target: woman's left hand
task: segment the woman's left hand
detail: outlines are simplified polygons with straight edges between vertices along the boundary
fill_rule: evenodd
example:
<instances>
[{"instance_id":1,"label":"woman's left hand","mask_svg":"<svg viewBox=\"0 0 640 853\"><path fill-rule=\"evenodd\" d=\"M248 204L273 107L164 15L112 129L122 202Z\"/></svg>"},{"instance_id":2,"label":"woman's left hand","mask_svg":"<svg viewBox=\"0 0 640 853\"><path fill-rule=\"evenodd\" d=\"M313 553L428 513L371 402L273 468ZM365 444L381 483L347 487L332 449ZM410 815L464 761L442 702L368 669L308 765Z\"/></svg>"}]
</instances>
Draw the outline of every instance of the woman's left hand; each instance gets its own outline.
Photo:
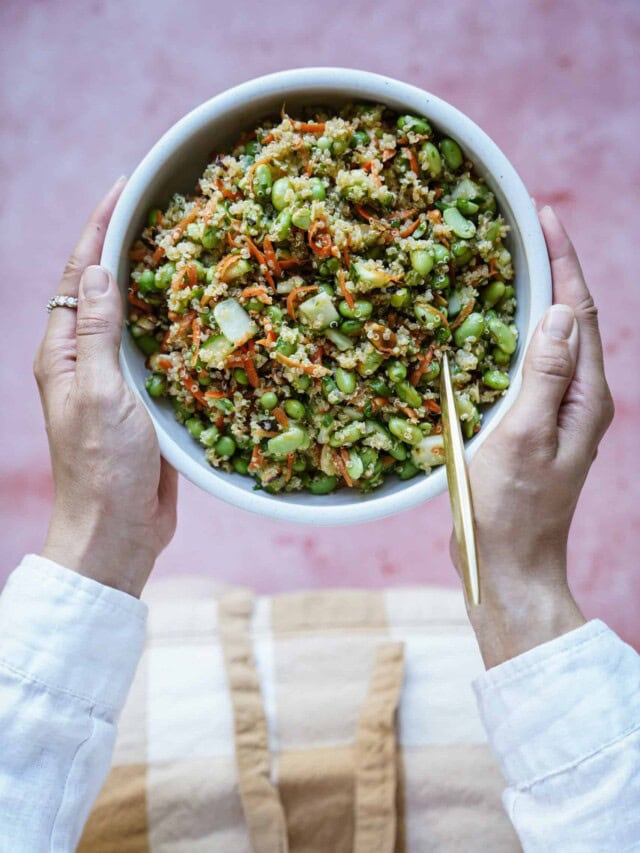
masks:
<instances>
[{"instance_id":1,"label":"woman's left hand","mask_svg":"<svg viewBox=\"0 0 640 853\"><path fill-rule=\"evenodd\" d=\"M54 506L43 555L86 576L138 597L159 554L172 538L176 522L177 474L160 455L155 431L144 406L124 381L119 368L118 355L123 321L122 300L112 276L98 265L106 228L125 181L121 178L102 200L90 218L60 282L58 294L79 297L78 311L61 306L52 310L45 335L33 364L44 412L50 448L55 490Z\"/></svg>"}]
</instances>

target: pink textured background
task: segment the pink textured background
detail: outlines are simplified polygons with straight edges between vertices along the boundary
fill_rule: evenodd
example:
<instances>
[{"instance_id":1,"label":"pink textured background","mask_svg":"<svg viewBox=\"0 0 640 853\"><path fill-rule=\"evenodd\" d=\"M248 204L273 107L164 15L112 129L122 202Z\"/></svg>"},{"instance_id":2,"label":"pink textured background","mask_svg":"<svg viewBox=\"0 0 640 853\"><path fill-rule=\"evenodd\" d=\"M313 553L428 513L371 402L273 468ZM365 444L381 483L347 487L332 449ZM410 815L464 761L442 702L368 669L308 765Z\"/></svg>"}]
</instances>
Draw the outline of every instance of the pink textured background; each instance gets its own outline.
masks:
<instances>
[{"instance_id":1,"label":"pink textured background","mask_svg":"<svg viewBox=\"0 0 640 853\"><path fill-rule=\"evenodd\" d=\"M46 321L45 306L88 211L119 173L130 173L155 140L182 114L219 91L253 76L288 67L327 64L365 68L413 82L451 101L478 122L503 148L538 201L554 203L572 233L600 308L609 376L617 406L617 417L596 461L582 499L571 536L571 576L577 597L589 615L598 614L640 647L638 544L640 529L638 474L639 379L638 192L640 185L640 4L631 0L541 2L396 0L392 3L325 1L318 3L197 0L147 0L134 2L2 2L0 12L3 99L0 140L2 183L0 225L3 300L1 490L3 526L0 581L27 550L37 550L43 541L51 495L47 446L30 362ZM158 574L200 572L267 591L336 585L376 586L425 582L456 583L446 551L450 521L446 496L400 517L354 528L317 529L267 521L227 507L182 482L178 535L159 561Z\"/></svg>"}]
</instances>

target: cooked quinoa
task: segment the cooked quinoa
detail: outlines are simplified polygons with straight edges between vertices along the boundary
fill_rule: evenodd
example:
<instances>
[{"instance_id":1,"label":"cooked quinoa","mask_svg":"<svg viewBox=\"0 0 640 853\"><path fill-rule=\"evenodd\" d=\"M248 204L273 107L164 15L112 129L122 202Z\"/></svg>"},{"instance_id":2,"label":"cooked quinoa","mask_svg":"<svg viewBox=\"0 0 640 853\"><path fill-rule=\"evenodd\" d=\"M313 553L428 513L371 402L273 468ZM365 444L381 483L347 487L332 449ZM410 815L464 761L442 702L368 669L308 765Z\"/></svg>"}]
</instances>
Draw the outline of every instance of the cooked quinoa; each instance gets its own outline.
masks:
<instances>
[{"instance_id":1,"label":"cooked quinoa","mask_svg":"<svg viewBox=\"0 0 640 853\"><path fill-rule=\"evenodd\" d=\"M305 489L323 495L343 486L369 492L391 474L406 480L443 462L439 398L441 356L448 351L463 433L467 439L481 428L483 409L509 387L509 365L517 344L512 262L504 241L508 231L493 195L455 141L438 133L423 116L397 115L381 105L356 104L337 112L318 108L299 120L284 114L243 135L231 152L214 155L192 196L174 195L166 208L149 211L148 224L131 250L129 330L148 360L147 390L152 397L170 396L177 416L214 467L253 477L257 487L273 493Z\"/></svg>"}]
</instances>

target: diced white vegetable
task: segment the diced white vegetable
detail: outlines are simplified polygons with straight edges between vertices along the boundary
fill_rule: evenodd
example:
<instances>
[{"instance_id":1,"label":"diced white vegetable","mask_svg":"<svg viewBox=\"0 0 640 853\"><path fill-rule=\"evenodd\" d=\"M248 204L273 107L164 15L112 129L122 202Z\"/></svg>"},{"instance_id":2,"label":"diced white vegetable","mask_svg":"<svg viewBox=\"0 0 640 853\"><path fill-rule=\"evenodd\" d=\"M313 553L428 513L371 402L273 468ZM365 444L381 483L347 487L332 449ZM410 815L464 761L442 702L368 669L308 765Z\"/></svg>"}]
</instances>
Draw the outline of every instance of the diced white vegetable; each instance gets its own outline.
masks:
<instances>
[{"instance_id":1,"label":"diced white vegetable","mask_svg":"<svg viewBox=\"0 0 640 853\"><path fill-rule=\"evenodd\" d=\"M216 369L223 369L227 359L235 349L234 344L221 334L216 334L207 339L201 346L199 352L199 359L205 364Z\"/></svg>"},{"instance_id":2,"label":"diced white vegetable","mask_svg":"<svg viewBox=\"0 0 640 853\"><path fill-rule=\"evenodd\" d=\"M323 330L339 320L339 315L333 304L330 295L324 291L320 291L319 293L301 303L298 307L298 313L303 321L316 330Z\"/></svg>"},{"instance_id":3,"label":"diced white vegetable","mask_svg":"<svg viewBox=\"0 0 640 853\"><path fill-rule=\"evenodd\" d=\"M334 329L329 329L325 332L325 336L334 343L334 344L342 353L354 348L354 343L352 339L338 331Z\"/></svg>"},{"instance_id":4,"label":"diced white vegetable","mask_svg":"<svg viewBox=\"0 0 640 853\"><path fill-rule=\"evenodd\" d=\"M366 291L375 288L383 288L389 286L393 278L390 274L376 266L373 262L356 262L354 265L357 275L357 290Z\"/></svg>"},{"instance_id":5,"label":"diced white vegetable","mask_svg":"<svg viewBox=\"0 0 640 853\"><path fill-rule=\"evenodd\" d=\"M412 450L412 459L415 464L426 471L435 466L444 464L445 460L444 440L442 435L425 436Z\"/></svg>"},{"instance_id":6,"label":"diced white vegetable","mask_svg":"<svg viewBox=\"0 0 640 853\"><path fill-rule=\"evenodd\" d=\"M214 317L225 337L239 347L256 334L258 329L245 310L235 299L230 298L217 304L214 310Z\"/></svg>"}]
</instances>

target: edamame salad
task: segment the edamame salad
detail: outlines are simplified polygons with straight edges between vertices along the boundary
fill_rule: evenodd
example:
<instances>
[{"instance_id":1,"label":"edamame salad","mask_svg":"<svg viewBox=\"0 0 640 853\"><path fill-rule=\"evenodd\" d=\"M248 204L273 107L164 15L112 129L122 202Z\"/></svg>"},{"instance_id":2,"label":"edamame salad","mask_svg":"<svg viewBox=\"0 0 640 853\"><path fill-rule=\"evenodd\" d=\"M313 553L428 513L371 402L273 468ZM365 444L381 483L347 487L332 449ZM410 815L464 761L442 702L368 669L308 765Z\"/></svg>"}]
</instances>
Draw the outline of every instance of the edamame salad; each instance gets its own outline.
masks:
<instances>
[{"instance_id":1,"label":"edamame salad","mask_svg":"<svg viewBox=\"0 0 640 853\"><path fill-rule=\"evenodd\" d=\"M214 153L192 196L175 194L164 209L153 209L131 253L129 328L151 371L146 386L151 397L169 396L177 416L214 467L254 478L256 487L272 493L302 490L321 496L343 487L369 492L393 474L405 481L444 462L439 399L439 373L443 352L449 353L460 421L466 439L482 428L482 409L509 387L509 366L516 347L514 275L509 250L503 245L508 231L494 197L456 141L440 135L422 115L398 115L381 105L355 104L339 110L315 109L295 119L284 112L243 135L229 153Z\"/></svg>"}]
</instances>

